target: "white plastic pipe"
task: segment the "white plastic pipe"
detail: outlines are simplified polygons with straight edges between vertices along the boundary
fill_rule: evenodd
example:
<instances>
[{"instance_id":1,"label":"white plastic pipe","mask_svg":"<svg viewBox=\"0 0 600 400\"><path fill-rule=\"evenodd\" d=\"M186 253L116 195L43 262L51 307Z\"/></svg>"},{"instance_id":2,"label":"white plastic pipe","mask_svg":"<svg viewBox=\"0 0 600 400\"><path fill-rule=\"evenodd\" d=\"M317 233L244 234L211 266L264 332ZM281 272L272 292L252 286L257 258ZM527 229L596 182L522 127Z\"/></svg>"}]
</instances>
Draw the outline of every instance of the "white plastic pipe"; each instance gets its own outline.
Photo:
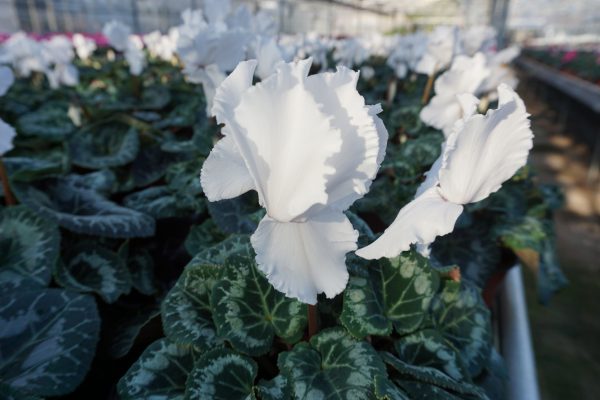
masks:
<instances>
[{"instance_id":1,"label":"white plastic pipe","mask_svg":"<svg viewBox=\"0 0 600 400\"><path fill-rule=\"evenodd\" d=\"M501 289L500 301L501 345L501 352L507 364L509 379L506 398L513 400L540 400L533 349L527 315L526 304L522 277L521 266L517 265L509 270Z\"/></svg>"}]
</instances>

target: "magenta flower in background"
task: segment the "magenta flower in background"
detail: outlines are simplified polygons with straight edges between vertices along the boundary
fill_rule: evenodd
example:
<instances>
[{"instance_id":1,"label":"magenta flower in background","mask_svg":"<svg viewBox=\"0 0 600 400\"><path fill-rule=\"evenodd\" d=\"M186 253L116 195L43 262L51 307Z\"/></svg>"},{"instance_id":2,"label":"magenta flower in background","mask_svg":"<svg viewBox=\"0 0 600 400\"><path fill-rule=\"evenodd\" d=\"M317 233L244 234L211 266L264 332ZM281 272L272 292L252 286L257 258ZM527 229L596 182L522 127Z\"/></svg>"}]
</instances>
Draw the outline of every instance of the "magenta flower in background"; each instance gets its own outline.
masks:
<instances>
[{"instance_id":1,"label":"magenta flower in background","mask_svg":"<svg viewBox=\"0 0 600 400\"><path fill-rule=\"evenodd\" d=\"M568 51L563 55L562 60L562 62L567 63L571 62L572 61L576 58L578 54L576 50L570 50L572 51Z\"/></svg>"}]
</instances>

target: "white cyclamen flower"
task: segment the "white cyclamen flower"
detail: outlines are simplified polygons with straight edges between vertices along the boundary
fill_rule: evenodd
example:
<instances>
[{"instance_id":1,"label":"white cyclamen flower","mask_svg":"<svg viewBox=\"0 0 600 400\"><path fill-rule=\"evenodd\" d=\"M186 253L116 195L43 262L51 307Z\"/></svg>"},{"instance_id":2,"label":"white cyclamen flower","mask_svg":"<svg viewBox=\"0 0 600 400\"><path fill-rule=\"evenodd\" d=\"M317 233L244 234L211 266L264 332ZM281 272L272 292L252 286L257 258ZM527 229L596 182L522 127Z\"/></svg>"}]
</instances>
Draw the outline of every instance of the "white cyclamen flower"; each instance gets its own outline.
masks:
<instances>
[{"instance_id":1,"label":"white cyclamen flower","mask_svg":"<svg viewBox=\"0 0 600 400\"><path fill-rule=\"evenodd\" d=\"M141 38L135 35L131 35L128 39L126 48L124 54L125 58L129 65L129 69L131 74L137 76L141 74L146 64L146 58L143 49L144 46Z\"/></svg>"},{"instance_id":2,"label":"white cyclamen flower","mask_svg":"<svg viewBox=\"0 0 600 400\"><path fill-rule=\"evenodd\" d=\"M72 42L78 57L83 60L87 60L93 53L97 48L95 41L81 34L77 33L72 36Z\"/></svg>"},{"instance_id":3,"label":"white cyclamen flower","mask_svg":"<svg viewBox=\"0 0 600 400\"><path fill-rule=\"evenodd\" d=\"M14 82L14 75L11 69L11 68L4 66L0 66L0 96L4 96Z\"/></svg>"},{"instance_id":4,"label":"white cyclamen flower","mask_svg":"<svg viewBox=\"0 0 600 400\"><path fill-rule=\"evenodd\" d=\"M392 68L399 79L403 79L405 77L409 70L414 70L417 64L424 54L427 48L427 36L421 33L416 33L410 35L402 36L397 39L391 51L387 60L387 65Z\"/></svg>"},{"instance_id":5,"label":"white cyclamen flower","mask_svg":"<svg viewBox=\"0 0 600 400\"><path fill-rule=\"evenodd\" d=\"M0 156L4 155L7 152L14 148L13 144L13 140L16 135L16 132L14 128L6 123L0 118Z\"/></svg>"},{"instance_id":6,"label":"white cyclamen flower","mask_svg":"<svg viewBox=\"0 0 600 400\"><path fill-rule=\"evenodd\" d=\"M276 289L305 303L315 304L319 293L323 292L330 298L338 294L345 288L348 278L345 262L346 253L356 249L357 233L343 212L355 201L367 193L385 153L387 131L376 114L382 110L379 106L367 106L356 88L358 73L343 67L334 72L307 76L312 62L308 59L296 63L280 64L274 74L252 87L252 82L256 61L241 62L218 89L214 99L213 113L219 123L225 124L222 130L224 137L215 146L202 167L201 184L209 201L233 198L251 190L257 190L260 203L267 212L251 239L258 265Z\"/></svg>"},{"instance_id":7,"label":"white cyclamen flower","mask_svg":"<svg viewBox=\"0 0 600 400\"><path fill-rule=\"evenodd\" d=\"M479 53L472 57L458 56L454 61L451 68L436 79L435 84L435 95L427 105L421 110L420 115L421 120L428 125L432 126L443 131L446 138L450 133L455 123L461 119L465 104L461 104L461 101L473 99L473 96L460 96L466 94L475 94L480 86L489 75L489 70L486 66L486 59L483 54ZM477 103L471 106L476 107Z\"/></svg>"},{"instance_id":8,"label":"white cyclamen flower","mask_svg":"<svg viewBox=\"0 0 600 400\"><path fill-rule=\"evenodd\" d=\"M284 62L283 54L274 37L268 38L259 37L256 41L254 52L258 63L256 70L256 74L261 80L266 78L274 73L276 66L280 63Z\"/></svg>"},{"instance_id":9,"label":"white cyclamen flower","mask_svg":"<svg viewBox=\"0 0 600 400\"><path fill-rule=\"evenodd\" d=\"M151 56L166 61L171 61L175 53L176 43L174 37L176 30L172 30L168 35L162 35L160 31L157 30L143 36L143 40Z\"/></svg>"},{"instance_id":10,"label":"white cyclamen flower","mask_svg":"<svg viewBox=\"0 0 600 400\"><path fill-rule=\"evenodd\" d=\"M433 32L429 34L427 42L427 47L425 52L415 67L416 72L430 76L450 65L455 52L457 31L455 27L439 26Z\"/></svg>"},{"instance_id":11,"label":"white cyclamen flower","mask_svg":"<svg viewBox=\"0 0 600 400\"><path fill-rule=\"evenodd\" d=\"M118 21L113 20L105 25L102 31L111 46L118 51L125 51L128 45L129 39L132 33L131 28L128 26Z\"/></svg>"},{"instance_id":12,"label":"white cyclamen flower","mask_svg":"<svg viewBox=\"0 0 600 400\"><path fill-rule=\"evenodd\" d=\"M16 135L16 132L13 127L7 124L0 118L0 156L11 150L13 147L12 141ZM4 66L0 66L0 96L3 96L14 82L14 76L10 68Z\"/></svg>"},{"instance_id":13,"label":"white cyclamen flower","mask_svg":"<svg viewBox=\"0 0 600 400\"><path fill-rule=\"evenodd\" d=\"M496 100L498 95L494 90L501 84L506 84L514 89L518 84L518 79L509 64L520 54L520 48L516 46L512 46L492 54L487 54L487 63L490 73L478 90L478 94L482 95L487 94L490 101Z\"/></svg>"},{"instance_id":14,"label":"white cyclamen flower","mask_svg":"<svg viewBox=\"0 0 600 400\"><path fill-rule=\"evenodd\" d=\"M45 72L51 88L56 89L61 85L74 86L78 84L79 80L79 76L77 68L72 64L75 54L72 42L65 35L57 35L48 41L43 43L44 57L47 59L48 67Z\"/></svg>"},{"instance_id":15,"label":"white cyclamen flower","mask_svg":"<svg viewBox=\"0 0 600 400\"><path fill-rule=\"evenodd\" d=\"M530 126L529 116L521 99L510 87L502 85L498 88L499 96L499 109L489 111L485 116L478 114L469 116L455 125L455 129L447 140L441 155L427 174L427 178L417 192L416 198L402 208L394 221L376 241L356 252L361 258L374 259L384 257L395 257L403 251L409 250L411 243L425 248L437 237L451 232L465 205L483 200L499 189L503 183L512 177L517 170L526 164L528 153L532 146L533 135Z\"/></svg>"},{"instance_id":16,"label":"white cyclamen flower","mask_svg":"<svg viewBox=\"0 0 600 400\"><path fill-rule=\"evenodd\" d=\"M10 37L6 42L2 44L3 62L12 63L15 71L18 76L26 77L30 76L32 72L45 72L48 67L48 62L45 56L42 44L30 38L23 32L17 32Z\"/></svg>"}]
</instances>

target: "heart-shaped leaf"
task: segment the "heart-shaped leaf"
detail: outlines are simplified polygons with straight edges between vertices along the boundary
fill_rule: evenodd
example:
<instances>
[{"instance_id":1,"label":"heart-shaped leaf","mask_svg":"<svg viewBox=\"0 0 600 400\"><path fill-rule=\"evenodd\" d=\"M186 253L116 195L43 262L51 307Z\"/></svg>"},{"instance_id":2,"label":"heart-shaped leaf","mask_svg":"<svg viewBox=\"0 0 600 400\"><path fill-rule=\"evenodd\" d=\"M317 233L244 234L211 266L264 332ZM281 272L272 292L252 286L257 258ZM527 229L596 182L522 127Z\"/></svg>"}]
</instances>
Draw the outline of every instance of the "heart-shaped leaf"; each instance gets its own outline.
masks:
<instances>
[{"instance_id":1,"label":"heart-shaped leaf","mask_svg":"<svg viewBox=\"0 0 600 400\"><path fill-rule=\"evenodd\" d=\"M344 400L348 399L365 400L374 398L374 378L379 375L387 376L386 369L380 357L370 344L353 338L341 328L335 328L322 331L311 338L310 343L303 342L299 343L290 351L279 354L278 364L282 374L286 376L292 385L296 399L309 400L317 398L326 398L332 400Z\"/></svg>"},{"instance_id":2,"label":"heart-shaped leaf","mask_svg":"<svg viewBox=\"0 0 600 400\"><path fill-rule=\"evenodd\" d=\"M221 343L216 334L216 329L211 314L210 297L214 283L221 269L213 265L192 264L187 266L175 285L168 294L162 304L162 313L163 328L168 338L174 343L192 345L205 350L213 348Z\"/></svg>"},{"instance_id":3,"label":"heart-shaped leaf","mask_svg":"<svg viewBox=\"0 0 600 400\"><path fill-rule=\"evenodd\" d=\"M134 160L138 153L140 144L137 130L133 128L128 129L121 124L108 124L96 129L80 131L72 137L69 144L72 161L74 165L92 169L96 169L126 165Z\"/></svg>"},{"instance_id":4,"label":"heart-shaped leaf","mask_svg":"<svg viewBox=\"0 0 600 400\"><path fill-rule=\"evenodd\" d=\"M457 381L435 368L411 365L401 360L389 353L383 352L382 355L383 360L394 370L392 376L400 378L407 381L415 381L418 383L436 386L439 388L453 392L460 395L464 395L473 396L478 399L487 399L485 393L479 388L468 383L461 383ZM411 396L413 391L410 385L408 387L401 385Z\"/></svg>"},{"instance_id":5,"label":"heart-shaped leaf","mask_svg":"<svg viewBox=\"0 0 600 400\"><path fill-rule=\"evenodd\" d=\"M28 137L37 137L53 141L61 141L74 132L75 128L67 112L67 108L52 106L47 106L23 115L18 120L17 125L19 134Z\"/></svg>"},{"instance_id":6,"label":"heart-shaped leaf","mask_svg":"<svg viewBox=\"0 0 600 400\"><path fill-rule=\"evenodd\" d=\"M458 351L467 368L468 372L472 378L481 373L489 358L491 349L491 327L490 312L482 299L478 289L471 284L465 282L445 281L443 289L432 303L433 316L436 327L443 337L451 343Z\"/></svg>"},{"instance_id":7,"label":"heart-shaped leaf","mask_svg":"<svg viewBox=\"0 0 600 400\"><path fill-rule=\"evenodd\" d=\"M229 341L236 350L252 355L260 355L266 353L271 348L274 337L278 336L288 343L294 343L302 337L306 324L307 309L306 305L287 297L273 288L264 276L257 268L253 258L245 258L237 256L227 258L221 278L214 284L211 296L211 304L213 311L213 317L219 336Z\"/></svg>"},{"instance_id":8,"label":"heart-shaped leaf","mask_svg":"<svg viewBox=\"0 0 600 400\"><path fill-rule=\"evenodd\" d=\"M445 338L437 331L433 329L426 329L403 337L395 342L394 346L398 355L401 359L409 364L436 368L442 371L457 381L470 380L469 374L460 356L453 346L447 342Z\"/></svg>"},{"instance_id":9,"label":"heart-shaped leaf","mask_svg":"<svg viewBox=\"0 0 600 400\"><path fill-rule=\"evenodd\" d=\"M8 292L0 298L0 375L5 383L18 390L41 396L58 396L68 394L76 388L84 378L93 358L101 324L93 297L59 289L44 289L42 290Z\"/></svg>"},{"instance_id":10,"label":"heart-shaped leaf","mask_svg":"<svg viewBox=\"0 0 600 400\"><path fill-rule=\"evenodd\" d=\"M95 190L74 185L66 178L43 180L34 185L22 184L13 184L12 187L18 199L36 213L41 216L57 223L63 227L72 231L91 235L121 238L153 236L155 228L154 219L147 215L118 205L108 200Z\"/></svg>"},{"instance_id":11,"label":"heart-shaped leaf","mask_svg":"<svg viewBox=\"0 0 600 400\"><path fill-rule=\"evenodd\" d=\"M412 251L403 253L398 257L388 260L384 259L373 265L361 276L352 276L344 293L344 302L343 309L340 319L343 325L355 336L360 338L370 335L389 335L392 331L392 325L400 335L413 332L419 328L425 317L431 301L439 285L439 277L436 271L432 269L427 259Z\"/></svg>"},{"instance_id":12,"label":"heart-shaped leaf","mask_svg":"<svg viewBox=\"0 0 600 400\"><path fill-rule=\"evenodd\" d=\"M149 399L154 398L159 399L182 400L184 396L186 381L194 366L194 362L198 355L191 346L183 346L172 343L167 339L159 339L148 347L120 380L117 386L117 390L122 399L126 400Z\"/></svg>"},{"instance_id":13,"label":"heart-shaped leaf","mask_svg":"<svg viewBox=\"0 0 600 400\"><path fill-rule=\"evenodd\" d=\"M228 258L234 255L237 255L241 257L254 258L254 251L251 245L249 235L232 235L217 244L203 250L194 256L194 257L189 264L223 265Z\"/></svg>"},{"instance_id":14,"label":"heart-shaped leaf","mask_svg":"<svg viewBox=\"0 0 600 400\"><path fill-rule=\"evenodd\" d=\"M188 379L186 388L185 399L244 400L254 398L254 381L257 375L258 368L254 360L229 349L217 349L203 355L197 362Z\"/></svg>"},{"instance_id":15,"label":"heart-shaped leaf","mask_svg":"<svg viewBox=\"0 0 600 400\"><path fill-rule=\"evenodd\" d=\"M123 294L129 293L132 285L130 273L124 260L110 250L93 243L84 242L73 247L69 250L64 262L58 263L55 274L56 279L63 287L83 292L93 292L98 294L108 303L113 303Z\"/></svg>"},{"instance_id":16,"label":"heart-shaped leaf","mask_svg":"<svg viewBox=\"0 0 600 400\"><path fill-rule=\"evenodd\" d=\"M188 253L193 256L207 248L220 242L225 239L225 235L219 230L212 219L208 219L199 225L193 225L190 230L184 244Z\"/></svg>"},{"instance_id":17,"label":"heart-shaped leaf","mask_svg":"<svg viewBox=\"0 0 600 400\"><path fill-rule=\"evenodd\" d=\"M8 207L0 212L0 287L3 292L12 288L22 288L26 286L41 287L47 286L51 280L52 269L58 258L60 247L60 233L56 225L39 217L24 206Z\"/></svg>"}]
</instances>

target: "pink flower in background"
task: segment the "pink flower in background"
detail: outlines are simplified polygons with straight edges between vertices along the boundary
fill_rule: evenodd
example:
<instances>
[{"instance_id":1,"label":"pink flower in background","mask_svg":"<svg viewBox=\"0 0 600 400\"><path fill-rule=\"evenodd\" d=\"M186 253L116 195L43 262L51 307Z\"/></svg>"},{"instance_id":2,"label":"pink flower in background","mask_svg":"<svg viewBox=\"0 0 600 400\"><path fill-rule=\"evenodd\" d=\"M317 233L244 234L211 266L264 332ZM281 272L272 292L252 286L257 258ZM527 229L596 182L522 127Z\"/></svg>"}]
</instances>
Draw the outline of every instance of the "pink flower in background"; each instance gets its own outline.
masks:
<instances>
[{"instance_id":1,"label":"pink flower in background","mask_svg":"<svg viewBox=\"0 0 600 400\"><path fill-rule=\"evenodd\" d=\"M571 62L572 61L576 58L578 54L576 50L572 50L565 53L562 58L562 62L567 63Z\"/></svg>"}]
</instances>

